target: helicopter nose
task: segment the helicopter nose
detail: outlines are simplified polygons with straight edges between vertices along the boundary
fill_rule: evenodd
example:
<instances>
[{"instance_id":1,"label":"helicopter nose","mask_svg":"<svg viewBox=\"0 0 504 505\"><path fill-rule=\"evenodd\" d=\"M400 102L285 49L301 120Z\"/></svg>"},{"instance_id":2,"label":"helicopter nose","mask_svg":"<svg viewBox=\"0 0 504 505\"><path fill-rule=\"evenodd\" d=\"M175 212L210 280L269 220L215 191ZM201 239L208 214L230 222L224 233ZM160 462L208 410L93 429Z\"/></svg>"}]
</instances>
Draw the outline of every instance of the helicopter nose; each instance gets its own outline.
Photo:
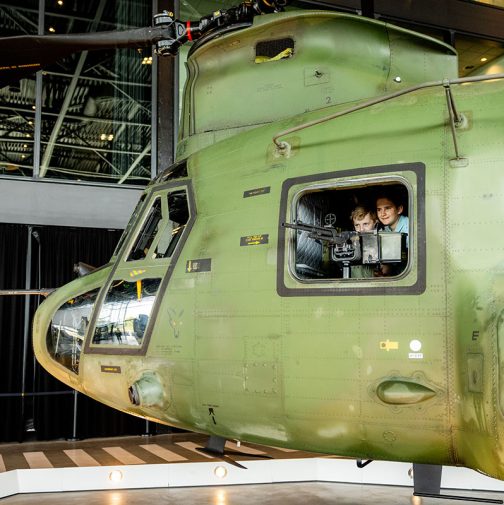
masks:
<instances>
[{"instance_id":1,"label":"helicopter nose","mask_svg":"<svg viewBox=\"0 0 504 505\"><path fill-rule=\"evenodd\" d=\"M94 307L102 282L92 282L93 273L85 277L76 280L52 293L39 307L36 312L33 325L33 345L36 358L47 371L63 382L77 389L80 362L86 334Z\"/></svg>"}]
</instances>

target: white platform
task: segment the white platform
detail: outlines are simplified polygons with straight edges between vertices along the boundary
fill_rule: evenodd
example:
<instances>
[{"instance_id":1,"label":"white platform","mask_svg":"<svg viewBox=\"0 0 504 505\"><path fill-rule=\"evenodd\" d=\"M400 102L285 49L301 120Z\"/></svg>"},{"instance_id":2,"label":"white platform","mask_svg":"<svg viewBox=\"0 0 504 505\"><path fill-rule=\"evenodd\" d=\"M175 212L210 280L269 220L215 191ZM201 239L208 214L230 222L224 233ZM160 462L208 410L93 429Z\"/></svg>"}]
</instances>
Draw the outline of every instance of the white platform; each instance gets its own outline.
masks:
<instances>
[{"instance_id":1,"label":"white platform","mask_svg":"<svg viewBox=\"0 0 504 505\"><path fill-rule=\"evenodd\" d=\"M91 467L14 470L0 474L0 498L20 493L153 488L276 483L309 481L406 486L412 486L413 482L408 473L412 465L406 463L374 462L362 469L358 469L354 460L345 460L333 458L306 458L298 459L242 461L247 470L222 462L179 463L106 467ZM504 492L504 481L495 480L464 468L443 467L442 488L452 489L499 491ZM122 480L115 482L110 480L110 473L115 470L121 472ZM225 468L227 475L223 478L216 477L215 472L217 467Z\"/></svg>"}]
</instances>

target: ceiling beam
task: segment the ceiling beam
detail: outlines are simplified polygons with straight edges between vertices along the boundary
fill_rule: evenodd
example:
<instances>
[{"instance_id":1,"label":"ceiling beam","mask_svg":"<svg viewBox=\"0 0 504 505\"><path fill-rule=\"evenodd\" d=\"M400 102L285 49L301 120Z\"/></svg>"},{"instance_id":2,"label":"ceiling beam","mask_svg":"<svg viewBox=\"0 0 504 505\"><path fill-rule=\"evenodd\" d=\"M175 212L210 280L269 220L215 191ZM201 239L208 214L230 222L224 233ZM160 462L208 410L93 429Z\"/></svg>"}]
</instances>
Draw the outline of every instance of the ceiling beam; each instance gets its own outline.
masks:
<instances>
[{"instance_id":1,"label":"ceiling beam","mask_svg":"<svg viewBox=\"0 0 504 505\"><path fill-rule=\"evenodd\" d=\"M83 51L80 56L73 76L67 90L61 109L54 126L47 146L40 164L39 177L42 178L46 175L52 155L54 149L54 145L58 138L60 130L73 97L77 84L88 54L88 51ZM102 17L106 2L106 0L100 0L100 2L93 22L89 32L97 31L96 30Z\"/></svg>"},{"instance_id":2,"label":"ceiling beam","mask_svg":"<svg viewBox=\"0 0 504 505\"><path fill-rule=\"evenodd\" d=\"M374 0L374 12L376 18L385 18L386 20L399 21L446 30L451 29L464 34L500 41L504 41L504 10L487 5L480 4L465 0L410 0L406 1L390 0ZM318 1L307 0L301 2L307 5L325 5L329 7L340 8L347 10L361 11L364 2L369 0L324 0Z\"/></svg>"}]
</instances>

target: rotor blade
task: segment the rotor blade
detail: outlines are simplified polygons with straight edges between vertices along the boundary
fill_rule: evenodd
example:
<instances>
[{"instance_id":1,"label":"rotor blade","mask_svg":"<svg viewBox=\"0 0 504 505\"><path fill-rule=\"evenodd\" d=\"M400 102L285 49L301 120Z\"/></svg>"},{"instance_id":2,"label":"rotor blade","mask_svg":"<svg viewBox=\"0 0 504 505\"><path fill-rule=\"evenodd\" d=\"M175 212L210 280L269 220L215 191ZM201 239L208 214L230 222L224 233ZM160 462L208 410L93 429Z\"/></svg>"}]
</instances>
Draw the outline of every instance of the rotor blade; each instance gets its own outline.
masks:
<instances>
[{"instance_id":1,"label":"rotor blade","mask_svg":"<svg viewBox=\"0 0 504 505\"><path fill-rule=\"evenodd\" d=\"M112 48L136 48L149 46L166 37L166 27L159 26L120 31L112 31L81 34L20 36L0 38L0 86L4 86L9 83L39 70L63 57L78 51L88 50L88 51Z\"/></svg>"}]
</instances>

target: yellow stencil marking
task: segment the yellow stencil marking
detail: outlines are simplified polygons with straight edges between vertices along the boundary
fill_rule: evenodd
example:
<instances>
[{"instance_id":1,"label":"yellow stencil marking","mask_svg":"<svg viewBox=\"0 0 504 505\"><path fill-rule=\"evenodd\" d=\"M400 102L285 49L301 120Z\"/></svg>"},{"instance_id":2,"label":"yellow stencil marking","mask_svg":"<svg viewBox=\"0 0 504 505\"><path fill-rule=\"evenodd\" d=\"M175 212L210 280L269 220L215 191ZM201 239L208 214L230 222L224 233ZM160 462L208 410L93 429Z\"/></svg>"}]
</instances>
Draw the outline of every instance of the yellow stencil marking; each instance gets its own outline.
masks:
<instances>
[{"instance_id":1,"label":"yellow stencil marking","mask_svg":"<svg viewBox=\"0 0 504 505\"><path fill-rule=\"evenodd\" d=\"M382 350L386 350L387 352L391 350L398 350L399 348L399 342L393 342L388 339L385 341L381 341L380 344L380 349Z\"/></svg>"},{"instance_id":2,"label":"yellow stencil marking","mask_svg":"<svg viewBox=\"0 0 504 505\"><path fill-rule=\"evenodd\" d=\"M136 282L137 292L137 299L140 301L142 298L142 282L141 280L137 280Z\"/></svg>"},{"instance_id":3,"label":"yellow stencil marking","mask_svg":"<svg viewBox=\"0 0 504 505\"><path fill-rule=\"evenodd\" d=\"M143 273L145 273L146 270L132 270L129 275L131 276L129 277L134 277Z\"/></svg>"}]
</instances>

